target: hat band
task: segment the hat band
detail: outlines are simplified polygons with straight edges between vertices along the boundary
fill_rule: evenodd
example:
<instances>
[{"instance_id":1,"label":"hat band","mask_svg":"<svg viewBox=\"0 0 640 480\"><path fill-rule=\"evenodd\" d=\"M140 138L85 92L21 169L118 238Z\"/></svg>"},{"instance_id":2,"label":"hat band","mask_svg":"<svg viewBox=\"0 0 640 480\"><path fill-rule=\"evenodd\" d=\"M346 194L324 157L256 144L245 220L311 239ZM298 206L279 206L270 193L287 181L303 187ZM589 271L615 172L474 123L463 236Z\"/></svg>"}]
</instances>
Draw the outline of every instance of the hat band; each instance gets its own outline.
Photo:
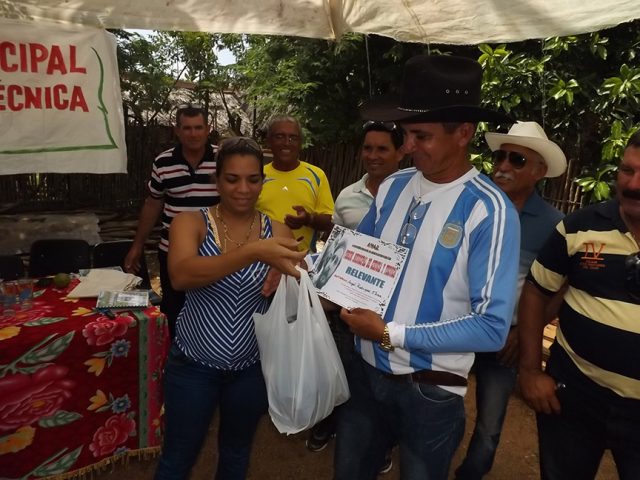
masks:
<instances>
[{"instance_id":1,"label":"hat band","mask_svg":"<svg viewBox=\"0 0 640 480\"><path fill-rule=\"evenodd\" d=\"M411 112L423 113L427 113L431 111L430 109L417 109L401 107L400 106L396 108L399 110Z\"/></svg>"}]
</instances>

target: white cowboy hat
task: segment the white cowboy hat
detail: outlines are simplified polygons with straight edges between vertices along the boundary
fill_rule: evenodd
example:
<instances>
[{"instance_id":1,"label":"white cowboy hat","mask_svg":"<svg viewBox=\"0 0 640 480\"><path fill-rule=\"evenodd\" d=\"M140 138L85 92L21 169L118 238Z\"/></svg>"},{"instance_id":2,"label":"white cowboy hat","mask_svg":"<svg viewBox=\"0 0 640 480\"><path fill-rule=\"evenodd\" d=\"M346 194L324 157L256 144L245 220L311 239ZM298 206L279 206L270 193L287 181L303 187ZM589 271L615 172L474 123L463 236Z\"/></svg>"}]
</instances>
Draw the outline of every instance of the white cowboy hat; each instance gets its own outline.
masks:
<instances>
[{"instance_id":1,"label":"white cowboy hat","mask_svg":"<svg viewBox=\"0 0 640 480\"><path fill-rule=\"evenodd\" d=\"M489 132L485 133L485 138L488 145L492 151L498 150L504 144L511 144L523 146L532 149L542 156L547 166L547 172L545 177L556 177L561 175L565 172L567 164L565 155L559 146L555 143L549 140L541 126L536 122L517 122L512 126L507 134L495 133Z\"/></svg>"}]
</instances>

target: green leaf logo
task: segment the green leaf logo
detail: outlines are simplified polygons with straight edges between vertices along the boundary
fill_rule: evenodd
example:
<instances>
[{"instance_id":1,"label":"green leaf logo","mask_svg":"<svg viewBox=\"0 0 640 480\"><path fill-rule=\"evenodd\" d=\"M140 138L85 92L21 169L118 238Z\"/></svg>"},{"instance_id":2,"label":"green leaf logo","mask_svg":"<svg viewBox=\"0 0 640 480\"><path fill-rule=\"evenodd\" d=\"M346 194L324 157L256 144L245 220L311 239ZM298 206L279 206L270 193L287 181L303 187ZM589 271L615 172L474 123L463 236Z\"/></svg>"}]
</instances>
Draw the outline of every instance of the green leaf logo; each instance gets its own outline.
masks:
<instances>
[{"instance_id":1,"label":"green leaf logo","mask_svg":"<svg viewBox=\"0 0 640 480\"><path fill-rule=\"evenodd\" d=\"M48 428L66 425L75 421L83 417L82 415L76 412L69 412L62 410L58 410L54 415L40 419L38 423L41 427Z\"/></svg>"},{"instance_id":2,"label":"green leaf logo","mask_svg":"<svg viewBox=\"0 0 640 480\"><path fill-rule=\"evenodd\" d=\"M39 466L33 473L34 476L39 477L44 477L52 475L59 475L69 470L74 464L78 458L81 452L83 447L81 446L71 452L64 455L57 460ZM65 448L51 458L55 458L64 453L67 449Z\"/></svg>"},{"instance_id":3,"label":"green leaf logo","mask_svg":"<svg viewBox=\"0 0 640 480\"><path fill-rule=\"evenodd\" d=\"M22 359L23 363L30 364L35 364L52 361L67 349L74 336L75 332L71 331L65 335L56 339L47 345L39 349L30 352Z\"/></svg>"},{"instance_id":4,"label":"green leaf logo","mask_svg":"<svg viewBox=\"0 0 640 480\"><path fill-rule=\"evenodd\" d=\"M66 320L68 318L66 317L43 317L36 320L30 321L23 324L25 326L39 326L51 324Z\"/></svg>"}]
</instances>

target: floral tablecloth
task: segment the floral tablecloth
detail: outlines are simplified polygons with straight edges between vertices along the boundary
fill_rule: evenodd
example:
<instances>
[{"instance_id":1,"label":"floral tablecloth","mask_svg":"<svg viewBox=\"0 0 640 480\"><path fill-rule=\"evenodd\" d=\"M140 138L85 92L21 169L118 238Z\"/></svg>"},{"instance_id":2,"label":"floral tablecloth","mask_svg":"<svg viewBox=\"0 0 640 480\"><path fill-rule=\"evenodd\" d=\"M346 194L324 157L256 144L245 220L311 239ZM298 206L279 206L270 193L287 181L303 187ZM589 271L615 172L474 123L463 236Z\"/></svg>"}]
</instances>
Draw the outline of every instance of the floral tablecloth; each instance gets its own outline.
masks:
<instances>
[{"instance_id":1,"label":"floral tablecloth","mask_svg":"<svg viewBox=\"0 0 640 480\"><path fill-rule=\"evenodd\" d=\"M168 334L165 317L154 307L139 311L121 312L113 319L94 311L95 299L70 299L66 296L74 284L61 291L52 287L36 291L32 308L12 317L0 316L0 479L63 478L80 477L119 458L144 453L156 453L161 443L161 374L168 347Z\"/></svg>"}]
</instances>

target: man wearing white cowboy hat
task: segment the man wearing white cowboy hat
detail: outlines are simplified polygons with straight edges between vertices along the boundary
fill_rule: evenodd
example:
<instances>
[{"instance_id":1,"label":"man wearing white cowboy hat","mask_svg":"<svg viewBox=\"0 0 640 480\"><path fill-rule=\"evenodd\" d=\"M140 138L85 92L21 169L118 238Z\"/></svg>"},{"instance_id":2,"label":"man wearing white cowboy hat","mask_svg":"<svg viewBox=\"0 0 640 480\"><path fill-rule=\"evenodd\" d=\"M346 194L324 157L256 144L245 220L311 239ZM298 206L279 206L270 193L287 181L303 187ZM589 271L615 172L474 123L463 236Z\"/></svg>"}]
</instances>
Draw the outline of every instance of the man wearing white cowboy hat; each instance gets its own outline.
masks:
<instances>
[{"instance_id":1,"label":"man wearing white cowboy hat","mask_svg":"<svg viewBox=\"0 0 640 480\"><path fill-rule=\"evenodd\" d=\"M364 233L408 247L409 255L384 318L367 309L341 310L341 316L355 334L355 356L347 368L351 397L340 413L335 456L335 480L375 479L386 448L397 442L400 450L400 470L403 480L446 479L452 457L463 435L465 419L463 396L466 391L467 377L476 351L497 351L504 345L513 312L518 265L519 225L517 212L503 192L470 164L468 149L478 121L512 122L506 115L479 107L482 69L476 61L462 57L420 55L405 63L401 94L398 98L374 99L360 110L365 119L399 122L405 131L404 151L412 156L415 167L391 174L380 187L374 202L357 229Z\"/></svg>"},{"instance_id":2,"label":"man wearing white cowboy hat","mask_svg":"<svg viewBox=\"0 0 640 480\"><path fill-rule=\"evenodd\" d=\"M518 297L526 276L538 252L564 215L544 200L536 192L536 185L543 177L556 177L562 175L566 168L566 158L559 146L548 139L542 127L537 122L518 122L512 126L507 134L486 132L485 138L493 154L493 180L509 197L519 212L521 231L520 258L518 281ZM497 352L484 352L476 354L475 362L476 386L476 424L464 461L456 471L456 480L480 479L490 471L498 445L509 398L516 381L518 352L517 317L514 313L505 347ZM557 300L548 304L547 316L549 320L555 317L558 304Z\"/></svg>"}]
</instances>

